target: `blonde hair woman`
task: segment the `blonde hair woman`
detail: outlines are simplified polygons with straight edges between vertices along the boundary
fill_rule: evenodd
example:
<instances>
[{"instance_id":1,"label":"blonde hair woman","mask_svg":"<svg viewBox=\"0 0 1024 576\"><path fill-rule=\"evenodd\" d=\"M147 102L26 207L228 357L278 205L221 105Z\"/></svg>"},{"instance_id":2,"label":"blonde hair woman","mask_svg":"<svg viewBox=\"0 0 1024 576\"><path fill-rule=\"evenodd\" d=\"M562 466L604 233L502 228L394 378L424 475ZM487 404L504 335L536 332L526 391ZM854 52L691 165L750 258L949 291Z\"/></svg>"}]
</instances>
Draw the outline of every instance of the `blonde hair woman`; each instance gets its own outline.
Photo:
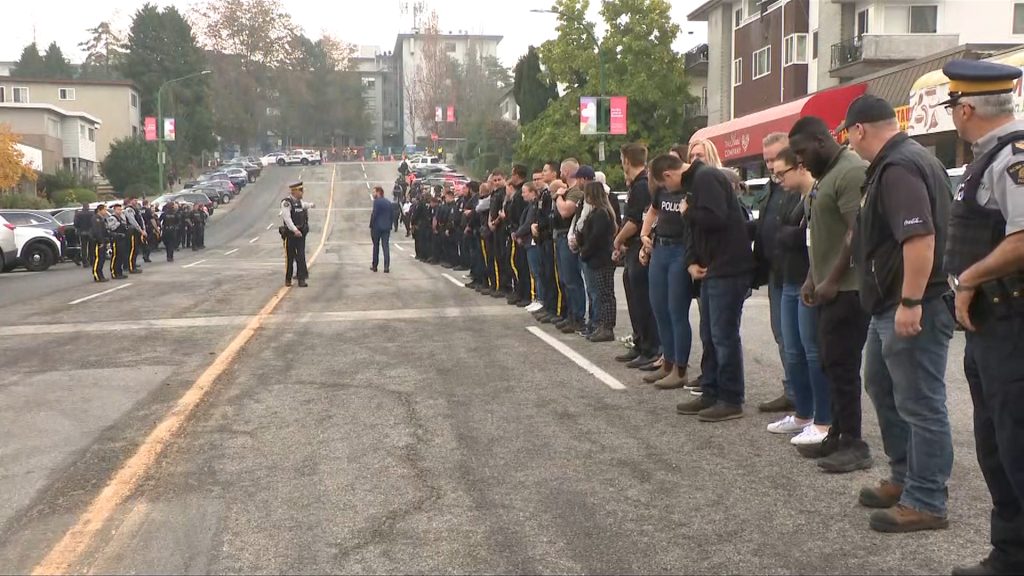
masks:
<instances>
[{"instance_id":1,"label":"blonde hair woman","mask_svg":"<svg viewBox=\"0 0 1024 576\"><path fill-rule=\"evenodd\" d=\"M690 142L687 156L684 160L691 163L697 160L701 161L705 164L717 168L722 168L723 165L716 147L710 140L703 139Z\"/></svg>"}]
</instances>

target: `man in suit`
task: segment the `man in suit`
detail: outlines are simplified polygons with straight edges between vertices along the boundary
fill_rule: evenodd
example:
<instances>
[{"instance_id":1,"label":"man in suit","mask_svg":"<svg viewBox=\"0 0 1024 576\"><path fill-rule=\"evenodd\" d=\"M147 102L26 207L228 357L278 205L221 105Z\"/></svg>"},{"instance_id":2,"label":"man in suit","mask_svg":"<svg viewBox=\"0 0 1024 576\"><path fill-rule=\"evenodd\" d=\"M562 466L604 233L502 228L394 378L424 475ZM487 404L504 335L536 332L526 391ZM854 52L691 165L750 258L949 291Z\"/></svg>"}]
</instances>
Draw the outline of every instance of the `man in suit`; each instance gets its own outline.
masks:
<instances>
[{"instance_id":1,"label":"man in suit","mask_svg":"<svg viewBox=\"0 0 1024 576\"><path fill-rule=\"evenodd\" d=\"M380 249L383 244L384 264L384 273L389 273L390 263L389 239L393 220L393 204L384 198L384 189L377 185L374 189L374 199L369 227L373 244L373 253L371 269L374 273L378 271Z\"/></svg>"}]
</instances>

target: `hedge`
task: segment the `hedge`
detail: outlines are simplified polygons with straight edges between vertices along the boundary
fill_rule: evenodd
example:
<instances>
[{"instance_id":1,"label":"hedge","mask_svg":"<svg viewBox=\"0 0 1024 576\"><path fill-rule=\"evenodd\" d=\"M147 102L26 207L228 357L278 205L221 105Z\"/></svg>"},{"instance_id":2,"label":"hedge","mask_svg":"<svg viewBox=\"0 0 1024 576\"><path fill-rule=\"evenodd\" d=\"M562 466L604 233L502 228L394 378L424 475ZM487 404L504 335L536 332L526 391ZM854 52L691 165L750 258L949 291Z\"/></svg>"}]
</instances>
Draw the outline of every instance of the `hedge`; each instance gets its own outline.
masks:
<instances>
[{"instance_id":1,"label":"hedge","mask_svg":"<svg viewBox=\"0 0 1024 576\"><path fill-rule=\"evenodd\" d=\"M47 209L52 207L51 203L45 199L40 197L22 194L11 194L9 195L0 195L0 209L23 209L40 210Z\"/></svg>"}]
</instances>

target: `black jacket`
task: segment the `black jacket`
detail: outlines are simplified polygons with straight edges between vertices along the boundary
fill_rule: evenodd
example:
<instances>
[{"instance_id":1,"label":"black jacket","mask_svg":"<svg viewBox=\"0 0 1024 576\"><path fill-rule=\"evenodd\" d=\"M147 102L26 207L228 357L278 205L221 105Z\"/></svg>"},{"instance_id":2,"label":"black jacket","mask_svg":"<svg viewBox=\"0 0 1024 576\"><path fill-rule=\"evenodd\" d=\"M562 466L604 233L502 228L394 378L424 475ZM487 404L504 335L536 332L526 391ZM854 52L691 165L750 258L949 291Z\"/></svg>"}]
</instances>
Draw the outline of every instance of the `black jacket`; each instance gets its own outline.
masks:
<instances>
[{"instance_id":1,"label":"black jacket","mask_svg":"<svg viewBox=\"0 0 1024 576\"><path fill-rule=\"evenodd\" d=\"M752 273L755 267L745 216L728 178L721 170L707 166L701 162L694 162L683 176L683 187L687 194L687 209L683 220L688 224L689 232L686 254L687 265L697 264L707 268L707 278L726 277Z\"/></svg>"},{"instance_id":2,"label":"black jacket","mask_svg":"<svg viewBox=\"0 0 1024 576\"><path fill-rule=\"evenodd\" d=\"M797 194L787 193L780 206L780 219L778 223L775 241L775 252L772 259L779 280L784 284L795 284L802 285L806 280L809 269L809 258L807 246L807 223L805 202L801 196Z\"/></svg>"},{"instance_id":3,"label":"black jacket","mask_svg":"<svg viewBox=\"0 0 1024 576\"><path fill-rule=\"evenodd\" d=\"M592 268L602 268L615 265L612 260L613 241L617 230L616 224L610 215L603 209L595 208L590 213L576 237L579 248L580 259Z\"/></svg>"}]
</instances>

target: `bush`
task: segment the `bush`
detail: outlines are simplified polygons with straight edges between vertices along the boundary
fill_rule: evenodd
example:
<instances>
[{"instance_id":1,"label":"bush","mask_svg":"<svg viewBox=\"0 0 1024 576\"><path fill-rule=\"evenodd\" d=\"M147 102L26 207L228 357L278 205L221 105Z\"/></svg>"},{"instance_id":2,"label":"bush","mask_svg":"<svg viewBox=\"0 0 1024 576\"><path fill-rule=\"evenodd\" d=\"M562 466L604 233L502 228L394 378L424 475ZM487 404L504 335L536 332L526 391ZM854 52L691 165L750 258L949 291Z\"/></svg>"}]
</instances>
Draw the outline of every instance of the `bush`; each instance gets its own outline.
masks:
<instances>
[{"instance_id":1,"label":"bush","mask_svg":"<svg viewBox=\"0 0 1024 576\"><path fill-rule=\"evenodd\" d=\"M116 194L122 198L129 198L133 197L138 198L143 198L154 197L158 195L155 189L155 187L149 184L138 182L128 186L121 192Z\"/></svg>"},{"instance_id":2,"label":"bush","mask_svg":"<svg viewBox=\"0 0 1024 576\"><path fill-rule=\"evenodd\" d=\"M56 195L60 192L79 189L95 191L96 187L91 179L87 180L82 178L77 174L68 170L61 169L52 174L41 174L36 184L37 190L43 193L52 201L56 204L60 205Z\"/></svg>"},{"instance_id":3,"label":"bush","mask_svg":"<svg viewBox=\"0 0 1024 576\"><path fill-rule=\"evenodd\" d=\"M50 194L51 202L57 207L63 207L77 205L83 203L90 203L98 201L98 196L95 191L87 188L75 188L71 189L66 189L57 191Z\"/></svg>"},{"instance_id":4,"label":"bush","mask_svg":"<svg viewBox=\"0 0 1024 576\"><path fill-rule=\"evenodd\" d=\"M22 209L41 210L51 208L50 202L43 198L22 194L12 194L10 195L0 195L0 209Z\"/></svg>"}]
</instances>

